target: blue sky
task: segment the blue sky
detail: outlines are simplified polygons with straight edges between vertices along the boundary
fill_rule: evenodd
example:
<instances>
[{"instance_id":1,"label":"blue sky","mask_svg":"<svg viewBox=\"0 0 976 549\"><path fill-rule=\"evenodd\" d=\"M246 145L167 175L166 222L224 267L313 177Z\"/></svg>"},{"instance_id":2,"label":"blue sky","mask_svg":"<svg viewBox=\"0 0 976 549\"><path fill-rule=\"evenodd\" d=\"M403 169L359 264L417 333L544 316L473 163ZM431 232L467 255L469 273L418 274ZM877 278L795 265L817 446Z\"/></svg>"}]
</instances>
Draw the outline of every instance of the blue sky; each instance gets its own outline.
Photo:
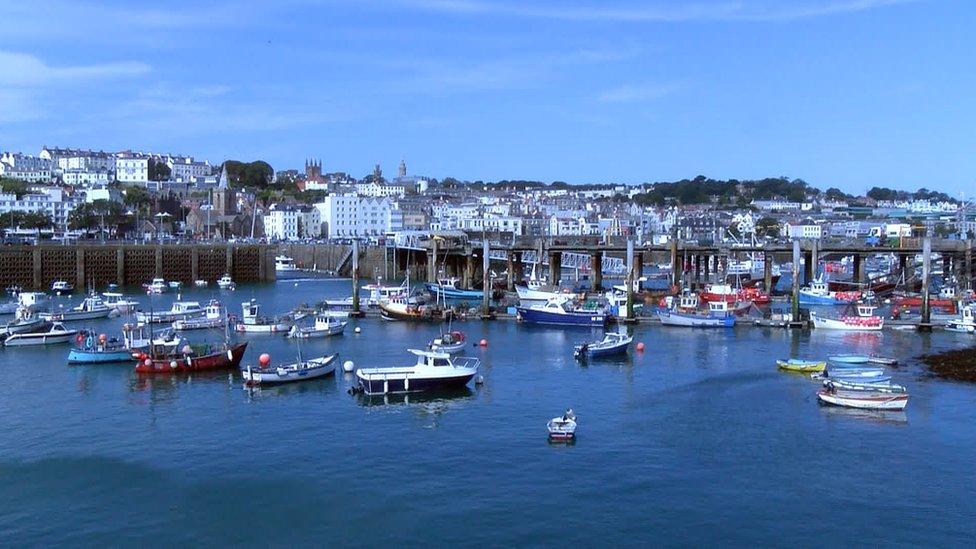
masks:
<instances>
[{"instance_id":1,"label":"blue sky","mask_svg":"<svg viewBox=\"0 0 976 549\"><path fill-rule=\"evenodd\" d=\"M816 185L861 192L876 184L912 190L922 186L958 193L976 193L976 45L973 40L976 3L968 0L689 0L685 1L453 0L282 0L275 2L108 2L7 0L0 9L0 149L36 151L43 145L163 151L191 154L217 162L227 158L266 159L276 168L301 167L306 156L322 158L325 169L364 175L378 162L391 174L405 157L411 173L488 180L518 178L551 181L636 183L706 175L717 178L800 177Z\"/></svg>"}]
</instances>

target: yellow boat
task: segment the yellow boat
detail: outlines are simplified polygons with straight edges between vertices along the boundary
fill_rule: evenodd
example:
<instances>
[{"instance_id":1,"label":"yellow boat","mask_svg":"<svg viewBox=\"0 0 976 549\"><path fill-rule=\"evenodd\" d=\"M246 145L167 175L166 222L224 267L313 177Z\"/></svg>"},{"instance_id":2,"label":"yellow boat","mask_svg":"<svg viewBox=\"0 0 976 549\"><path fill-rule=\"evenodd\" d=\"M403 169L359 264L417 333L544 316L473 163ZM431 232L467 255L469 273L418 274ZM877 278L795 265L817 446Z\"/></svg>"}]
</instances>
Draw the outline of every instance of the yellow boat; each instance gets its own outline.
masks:
<instances>
[{"instance_id":1,"label":"yellow boat","mask_svg":"<svg viewBox=\"0 0 976 549\"><path fill-rule=\"evenodd\" d=\"M816 372L821 372L825 370L826 366L826 361L811 361L796 359L790 359L788 360L777 360L777 364L780 369L789 371L809 373Z\"/></svg>"}]
</instances>

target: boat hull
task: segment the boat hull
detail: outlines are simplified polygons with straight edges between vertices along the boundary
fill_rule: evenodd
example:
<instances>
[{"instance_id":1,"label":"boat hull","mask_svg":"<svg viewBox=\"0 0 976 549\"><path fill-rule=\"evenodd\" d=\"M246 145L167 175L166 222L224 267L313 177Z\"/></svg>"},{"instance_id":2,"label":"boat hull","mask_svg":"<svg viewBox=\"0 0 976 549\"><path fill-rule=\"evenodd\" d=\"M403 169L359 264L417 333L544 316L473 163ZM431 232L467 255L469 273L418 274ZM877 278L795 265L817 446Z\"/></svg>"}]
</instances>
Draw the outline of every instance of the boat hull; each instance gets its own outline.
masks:
<instances>
[{"instance_id":1,"label":"boat hull","mask_svg":"<svg viewBox=\"0 0 976 549\"><path fill-rule=\"evenodd\" d=\"M255 324L248 324L240 323L236 325L235 330L240 333L267 334L285 333L291 329L291 324L285 323Z\"/></svg>"},{"instance_id":2,"label":"boat hull","mask_svg":"<svg viewBox=\"0 0 976 549\"><path fill-rule=\"evenodd\" d=\"M476 371L455 376L437 377L413 377L406 375L392 374L388 376L372 375L362 369L357 372L357 377L361 390L368 395L430 391L440 389L460 388L466 386L475 375Z\"/></svg>"},{"instance_id":3,"label":"boat hull","mask_svg":"<svg viewBox=\"0 0 976 549\"><path fill-rule=\"evenodd\" d=\"M228 349L198 357L174 356L151 358L146 359L136 365L135 371L139 373L159 374L189 372L238 368L247 346L247 341ZM148 359L149 365L144 361Z\"/></svg>"},{"instance_id":4,"label":"boat hull","mask_svg":"<svg viewBox=\"0 0 976 549\"><path fill-rule=\"evenodd\" d=\"M71 322L92 320L106 318L111 314L112 309L106 306L103 310L87 311L78 311L66 310L53 313L41 313L40 317L46 320L57 320L63 322Z\"/></svg>"},{"instance_id":5,"label":"boat hull","mask_svg":"<svg viewBox=\"0 0 976 549\"><path fill-rule=\"evenodd\" d=\"M811 315L814 327L815 329L850 331L879 331L883 329L884 320L879 317L869 317L867 318L853 317L846 319L832 319Z\"/></svg>"},{"instance_id":6,"label":"boat hull","mask_svg":"<svg viewBox=\"0 0 976 549\"><path fill-rule=\"evenodd\" d=\"M132 351L127 349L118 349L99 351L100 350L78 349L70 349L67 359L67 363L71 365L96 364L129 362L133 359Z\"/></svg>"},{"instance_id":7,"label":"boat hull","mask_svg":"<svg viewBox=\"0 0 976 549\"><path fill-rule=\"evenodd\" d=\"M247 368L242 370L242 376L246 385L252 386L267 385L273 385L305 381L326 377L335 374L335 360L338 355L330 356L308 362L315 365L302 369L289 369L280 371L276 368L265 368L257 369Z\"/></svg>"},{"instance_id":8,"label":"boat hull","mask_svg":"<svg viewBox=\"0 0 976 549\"><path fill-rule=\"evenodd\" d=\"M481 300L484 296L484 292L475 290L467 290L430 283L426 283L425 288L434 295L453 300Z\"/></svg>"},{"instance_id":9,"label":"boat hull","mask_svg":"<svg viewBox=\"0 0 976 549\"><path fill-rule=\"evenodd\" d=\"M831 391L825 388L817 392L820 401L827 404L852 408L871 410L904 410L908 401L908 394L873 393L865 391L863 395L851 394L856 391L839 392Z\"/></svg>"},{"instance_id":10,"label":"boat hull","mask_svg":"<svg viewBox=\"0 0 976 549\"><path fill-rule=\"evenodd\" d=\"M680 313L675 311L659 310L656 314L663 325L671 326L690 327L713 328L725 328L734 327L735 321L735 316L717 317Z\"/></svg>"},{"instance_id":11,"label":"boat hull","mask_svg":"<svg viewBox=\"0 0 976 549\"><path fill-rule=\"evenodd\" d=\"M527 323L554 325L583 326L593 326L597 327L605 325L609 318L604 313L592 312L594 313L575 311L577 312L557 312L527 307L518 307L517 310L520 320Z\"/></svg>"},{"instance_id":12,"label":"boat hull","mask_svg":"<svg viewBox=\"0 0 976 549\"><path fill-rule=\"evenodd\" d=\"M811 373L824 371L826 367L826 362L822 361L807 361L785 360L778 360L777 363L778 368L785 371Z\"/></svg>"},{"instance_id":13,"label":"boat hull","mask_svg":"<svg viewBox=\"0 0 976 549\"><path fill-rule=\"evenodd\" d=\"M71 330L67 332L54 334L42 333L20 333L12 335L4 341L4 346L10 347L17 346L37 346L44 345L63 344L72 341L75 336L78 332L77 330Z\"/></svg>"}]
</instances>

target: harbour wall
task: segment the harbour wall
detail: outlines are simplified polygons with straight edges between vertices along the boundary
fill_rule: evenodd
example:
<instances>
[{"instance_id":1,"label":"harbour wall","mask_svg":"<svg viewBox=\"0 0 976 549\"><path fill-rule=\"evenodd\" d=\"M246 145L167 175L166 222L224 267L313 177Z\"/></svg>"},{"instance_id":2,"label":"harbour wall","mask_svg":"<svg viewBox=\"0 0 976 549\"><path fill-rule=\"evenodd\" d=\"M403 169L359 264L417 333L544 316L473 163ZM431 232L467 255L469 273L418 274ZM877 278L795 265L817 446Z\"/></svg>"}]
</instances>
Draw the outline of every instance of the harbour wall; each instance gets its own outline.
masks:
<instances>
[{"instance_id":1,"label":"harbour wall","mask_svg":"<svg viewBox=\"0 0 976 549\"><path fill-rule=\"evenodd\" d=\"M350 276L353 263L351 256L352 252L352 245L326 244L280 244L277 252L292 258L298 268L333 273L339 276ZM394 270L393 251L381 246L361 246L359 250L358 268L360 277L370 279L379 276L389 279L398 278L402 275ZM402 273L402 267L398 270Z\"/></svg>"},{"instance_id":2,"label":"harbour wall","mask_svg":"<svg viewBox=\"0 0 976 549\"><path fill-rule=\"evenodd\" d=\"M274 258L276 247L266 245L202 244L198 245L88 244L69 245L45 244L33 246L0 246L0 287L18 286L22 288L43 291L49 289L54 281L63 280L73 283L78 288L89 286L102 287L110 283L125 285L139 285L157 277L191 284L195 280L201 279L213 282L227 272L239 283L274 281L275 277Z\"/></svg>"}]
</instances>

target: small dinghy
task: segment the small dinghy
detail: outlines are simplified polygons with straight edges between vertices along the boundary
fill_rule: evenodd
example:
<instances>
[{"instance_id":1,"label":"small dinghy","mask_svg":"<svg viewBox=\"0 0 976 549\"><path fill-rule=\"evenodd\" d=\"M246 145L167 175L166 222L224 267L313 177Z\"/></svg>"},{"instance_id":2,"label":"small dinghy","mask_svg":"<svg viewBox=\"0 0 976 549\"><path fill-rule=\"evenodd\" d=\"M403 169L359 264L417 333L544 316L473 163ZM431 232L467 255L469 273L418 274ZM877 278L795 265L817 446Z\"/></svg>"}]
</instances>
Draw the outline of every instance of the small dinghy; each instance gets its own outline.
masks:
<instances>
[{"instance_id":1,"label":"small dinghy","mask_svg":"<svg viewBox=\"0 0 976 549\"><path fill-rule=\"evenodd\" d=\"M860 380L845 380L844 379L824 379L822 383L824 387L833 387L850 390L874 391L903 392L907 392L905 387L891 383L890 380L882 381Z\"/></svg>"},{"instance_id":2,"label":"small dinghy","mask_svg":"<svg viewBox=\"0 0 976 549\"><path fill-rule=\"evenodd\" d=\"M572 409L569 409L561 416L553 418L547 422L548 436L550 441L571 441L575 440L575 432L577 428L577 424L576 417Z\"/></svg>"},{"instance_id":3,"label":"small dinghy","mask_svg":"<svg viewBox=\"0 0 976 549\"><path fill-rule=\"evenodd\" d=\"M274 367L270 365L270 355L262 354L259 359L260 367L254 368L249 365L241 372L246 386L268 385L310 380L334 374L337 354L311 359L306 361L302 360L300 354L298 362Z\"/></svg>"},{"instance_id":4,"label":"small dinghy","mask_svg":"<svg viewBox=\"0 0 976 549\"><path fill-rule=\"evenodd\" d=\"M872 410L903 410L907 405L909 396L907 392L887 390L877 388L869 390L854 390L842 388L836 385L826 386L817 392L818 398L822 403L852 408Z\"/></svg>"},{"instance_id":5,"label":"small dinghy","mask_svg":"<svg viewBox=\"0 0 976 549\"><path fill-rule=\"evenodd\" d=\"M463 351L466 345L465 335L459 331L451 331L443 334L438 338L433 339L428 346L431 351L446 353L455 353Z\"/></svg>"},{"instance_id":6,"label":"small dinghy","mask_svg":"<svg viewBox=\"0 0 976 549\"><path fill-rule=\"evenodd\" d=\"M633 342L633 337L628 335L614 332L608 332L601 341L584 343L576 346L574 349L574 358L581 359L594 358L624 354L628 352L630 344Z\"/></svg>"},{"instance_id":7,"label":"small dinghy","mask_svg":"<svg viewBox=\"0 0 976 549\"><path fill-rule=\"evenodd\" d=\"M826 361L815 361L796 359L788 359L786 360L777 360L776 362L779 369L794 372L802 372L806 373L815 372L823 372L826 367Z\"/></svg>"},{"instance_id":8,"label":"small dinghy","mask_svg":"<svg viewBox=\"0 0 976 549\"><path fill-rule=\"evenodd\" d=\"M314 326L306 327L292 326L288 334L288 338L300 338L305 339L319 337L324 337L342 334L347 324L330 315L324 314L316 314Z\"/></svg>"},{"instance_id":9,"label":"small dinghy","mask_svg":"<svg viewBox=\"0 0 976 549\"><path fill-rule=\"evenodd\" d=\"M230 290L236 290L236 283L232 279L230 275L225 273L221 278L217 280L217 284L220 290Z\"/></svg>"},{"instance_id":10,"label":"small dinghy","mask_svg":"<svg viewBox=\"0 0 976 549\"><path fill-rule=\"evenodd\" d=\"M894 365L898 364L898 360L894 358L891 358L874 355L872 355L868 358L868 362L873 364L890 365Z\"/></svg>"},{"instance_id":11,"label":"small dinghy","mask_svg":"<svg viewBox=\"0 0 976 549\"><path fill-rule=\"evenodd\" d=\"M841 355L834 355L828 356L828 361L837 363L852 364L864 364L869 363L870 357L866 355L846 354Z\"/></svg>"}]
</instances>

